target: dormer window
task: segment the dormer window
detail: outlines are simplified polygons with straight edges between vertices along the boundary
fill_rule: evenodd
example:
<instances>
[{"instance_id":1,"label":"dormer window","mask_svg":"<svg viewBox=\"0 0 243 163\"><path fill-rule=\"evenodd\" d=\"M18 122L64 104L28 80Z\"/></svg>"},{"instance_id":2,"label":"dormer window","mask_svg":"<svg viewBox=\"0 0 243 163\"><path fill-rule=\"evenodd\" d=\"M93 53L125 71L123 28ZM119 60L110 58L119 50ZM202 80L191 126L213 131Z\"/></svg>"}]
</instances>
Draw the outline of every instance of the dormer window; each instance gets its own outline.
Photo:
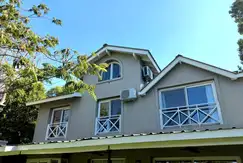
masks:
<instances>
[{"instance_id":1,"label":"dormer window","mask_svg":"<svg viewBox=\"0 0 243 163\"><path fill-rule=\"evenodd\" d=\"M101 82L102 81L106 81L120 78L121 76L121 67L120 65L117 61L113 61L108 63L109 65L107 69L107 72L102 72L101 76L102 76Z\"/></svg>"}]
</instances>

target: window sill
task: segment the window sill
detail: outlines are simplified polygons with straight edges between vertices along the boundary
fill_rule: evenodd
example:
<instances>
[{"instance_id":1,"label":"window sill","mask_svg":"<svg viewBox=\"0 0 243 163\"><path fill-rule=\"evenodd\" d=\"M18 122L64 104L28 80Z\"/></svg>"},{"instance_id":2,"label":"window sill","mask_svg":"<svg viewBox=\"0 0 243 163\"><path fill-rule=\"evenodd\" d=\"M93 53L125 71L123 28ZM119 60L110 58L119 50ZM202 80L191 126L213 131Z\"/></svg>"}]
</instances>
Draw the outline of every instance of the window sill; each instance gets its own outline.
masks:
<instances>
[{"instance_id":1,"label":"window sill","mask_svg":"<svg viewBox=\"0 0 243 163\"><path fill-rule=\"evenodd\" d=\"M113 81L121 80L123 78L121 77L113 79L104 81L98 81L97 85L105 83L115 82Z\"/></svg>"}]
</instances>

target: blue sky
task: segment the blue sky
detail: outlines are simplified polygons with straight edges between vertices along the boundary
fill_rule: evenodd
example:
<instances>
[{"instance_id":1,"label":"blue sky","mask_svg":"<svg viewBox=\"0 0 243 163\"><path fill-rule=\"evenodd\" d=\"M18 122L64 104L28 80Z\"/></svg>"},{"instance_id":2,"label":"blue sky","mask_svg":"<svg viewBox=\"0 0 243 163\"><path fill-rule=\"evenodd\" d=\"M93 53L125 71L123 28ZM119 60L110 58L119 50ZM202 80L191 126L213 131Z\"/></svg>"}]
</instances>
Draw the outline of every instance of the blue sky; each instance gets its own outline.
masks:
<instances>
[{"instance_id":1,"label":"blue sky","mask_svg":"<svg viewBox=\"0 0 243 163\"><path fill-rule=\"evenodd\" d=\"M51 9L50 15L62 19L63 23L63 27L58 27L44 20L34 20L33 25L33 29L40 34L50 34L59 37L60 43L60 47L70 47L75 49L84 54L89 54L101 47L104 43L149 49L157 61L161 68L167 65L178 53L188 57L231 70L236 70L239 63L236 43L240 36L237 32L237 27L228 13L232 0L134 0L67 0L69 1L60 0L56 1L52 0L25 0L26 6L34 3L45 2Z\"/></svg>"}]
</instances>

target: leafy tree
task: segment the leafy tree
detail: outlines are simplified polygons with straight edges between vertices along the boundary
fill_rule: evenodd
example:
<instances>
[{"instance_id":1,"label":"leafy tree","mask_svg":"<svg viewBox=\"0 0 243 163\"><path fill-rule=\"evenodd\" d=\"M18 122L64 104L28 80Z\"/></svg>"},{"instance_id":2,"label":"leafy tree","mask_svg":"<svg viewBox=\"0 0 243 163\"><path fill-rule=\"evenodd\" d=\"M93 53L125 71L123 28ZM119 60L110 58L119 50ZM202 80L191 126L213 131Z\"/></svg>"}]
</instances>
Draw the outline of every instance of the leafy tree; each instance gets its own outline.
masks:
<instances>
[{"instance_id":1,"label":"leafy tree","mask_svg":"<svg viewBox=\"0 0 243 163\"><path fill-rule=\"evenodd\" d=\"M49 18L48 13L51 10L44 4L35 5L28 9L23 8L23 1L19 0L0 0L0 70L2 75L0 77L3 84L0 84L0 90L3 90L6 95L6 101L3 110L0 114L0 130L2 133L1 139L7 140L11 143L23 143L31 141L29 134L32 132L33 127L33 123L36 118L37 112L36 108L32 107L26 107L25 103L29 101L38 100L46 97L45 94L44 83L51 83L55 79L60 79L65 81L67 83L62 88L62 93L58 93L52 92L52 96L67 93L88 91L95 99L94 85L90 85L82 81L84 75L95 75L99 76L100 71L105 71L107 64L96 64L88 62L88 57L85 55L81 55L76 51L70 48L64 48L60 50L56 48L59 43L58 39L54 36L48 35L41 36L32 30L30 24L33 18L43 18L57 25L62 25L62 21L56 18ZM48 59L49 63L43 63L43 58Z\"/></svg>"},{"instance_id":2,"label":"leafy tree","mask_svg":"<svg viewBox=\"0 0 243 163\"><path fill-rule=\"evenodd\" d=\"M235 0L232 5L230 9L229 13L234 20L238 27L238 31L240 35L243 35L243 0ZM243 62L243 39L239 39L237 44L238 44L239 57L240 57L241 62ZM240 70L242 69L239 66Z\"/></svg>"}]
</instances>

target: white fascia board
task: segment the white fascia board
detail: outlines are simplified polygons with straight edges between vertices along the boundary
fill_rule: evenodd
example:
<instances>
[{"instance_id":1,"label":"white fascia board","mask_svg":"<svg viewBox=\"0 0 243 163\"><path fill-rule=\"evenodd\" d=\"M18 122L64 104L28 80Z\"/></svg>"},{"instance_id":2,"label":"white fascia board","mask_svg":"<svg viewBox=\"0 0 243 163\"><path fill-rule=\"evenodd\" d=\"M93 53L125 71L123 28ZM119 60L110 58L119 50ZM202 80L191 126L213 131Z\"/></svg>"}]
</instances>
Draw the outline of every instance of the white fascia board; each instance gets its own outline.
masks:
<instances>
[{"instance_id":1,"label":"white fascia board","mask_svg":"<svg viewBox=\"0 0 243 163\"><path fill-rule=\"evenodd\" d=\"M66 95L54 97L41 100L37 101L31 102L26 103L26 106L29 106L41 104L49 102L57 101L60 100L73 98L77 97L81 97L83 96L79 93L75 93L67 95Z\"/></svg>"},{"instance_id":2,"label":"white fascia board","mask_svg":"<svg viewBox=\"0 0 243 163\"><path fill-rule=\"evenodd\" d=\"M237 75L232 72L227 71L219 68L215 67L199 62L186 58L179 56L162 70L160 74L146 86L137 94L141 95L145 95L148 90L149 90L171 70L179 63L183 63L194 66L195 67L218 74L222 75L223 76L227 77L233 80L236 80L240 75L237 76ZM243 73L241 75L243 78Z\"/></svg>"},{"instance_id":3,"label":"white fascia board","mask_svg":"<svg viewBox=\"0 0 243 163\"><path fill-rule=\"evenodd\" d=\"M243 144L243 129L226 129L222 130L207 131L185 132L181 132L164 134L146 135L141 135L125 137L108 138L91 140L85 140L69 142L51 143L43 144L23 145L12 147L1 147L0 152L0 156L19 152L22 154L45 154L68 153L83 152L100 151L104 151L108 149L108 145L111 150L133 149L154 148L186 147L191 146L198 146L221 145L230 145Z\"/></svg>"},{"instance_id":4,"label":"white fascia board","mask_svg":"<svg viewBox=\"0 0 243 163\"><path fill-rule=\"evenodd\" d=\"M119 52L128 53L139 55L146 55L152 63L155 68L156 68L157 72L160 72L161 71L157 64L155 62L148 50L133 49L122 47L115 47L107 45L107 46L102 49L96 53L96 55L89 58L88 61L89 62L90 62L95 59L95 58L101 56L99 55L107 51L115 51Z\"/></svg>"},{"instance_id":5,"label":"white fascia board","mask_svg":"<svg viewBox=\"0 0 243 163\"><path fill-rule=\"evenodd\" d=\"M237 74L236 73L237 78L242 78L243 77L243 73L242 72Z\"/></svg>"},{"instance_id":6,"label":"white fascia board","mask_svg":"<svg viewBox=\"0 0 243 163\"><path fill-rule=\"evenodd\" d=\"M219 74L226 77L231 78L233 80L237 79L236 73L235 75L233 72L231 72L227 71L213 66L208 65L203 63L188 59L183 57L179 57L181 62L183 62L196 67L209 71L214 73Z\"/></svg>"},{"instance_id":7,"label":"white fascia board","mask_svg":"<svg viewBox=\"0 0 243 163\"><path fill-rule=\"evenodd\" d=\"M134 54L148 55L149 53L148 51L144 50L132 49L121 47L113 47L108 45L108 46L105 47L100 50L96 53L97 54L93 56L88 59L88 62L92 61L94 59L104 52L107 51L114 51L128 53L132 53L130 54L136 53Z\"/></svg>"}]
</instances>

